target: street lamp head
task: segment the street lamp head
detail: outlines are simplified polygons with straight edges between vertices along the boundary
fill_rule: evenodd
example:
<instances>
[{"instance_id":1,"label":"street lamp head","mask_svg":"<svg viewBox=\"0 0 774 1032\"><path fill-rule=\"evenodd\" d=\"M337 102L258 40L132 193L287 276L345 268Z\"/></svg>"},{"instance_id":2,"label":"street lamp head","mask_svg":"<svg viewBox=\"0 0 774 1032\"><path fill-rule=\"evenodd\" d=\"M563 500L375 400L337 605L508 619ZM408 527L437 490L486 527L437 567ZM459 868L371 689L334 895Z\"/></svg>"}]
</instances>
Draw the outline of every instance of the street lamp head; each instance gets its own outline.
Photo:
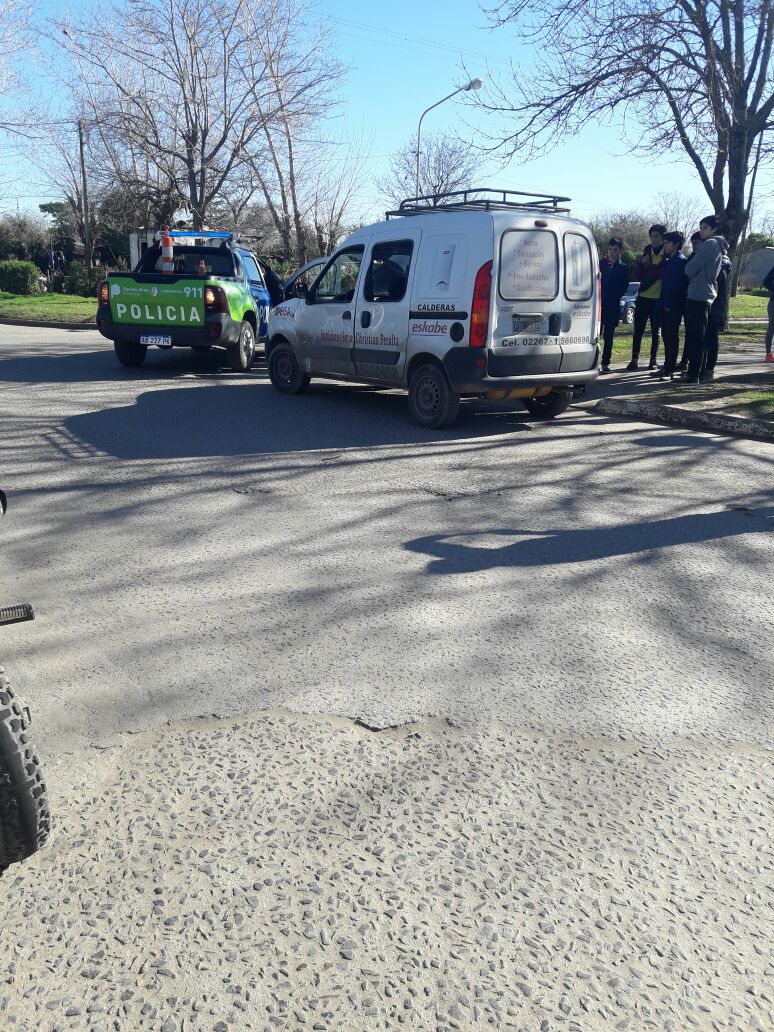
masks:
<instances>
[{"instance_id":1,"label":"street lamp head","mask_svg":"<svg viewBox=\"0 0 774 1032\"><path fill-rule=\"evenodd\" d=\"M475 78L465 85L463 88L466 91L474 90L478 90L482 88L483 82L481 78Z\"/></svg>"}]
</instances>

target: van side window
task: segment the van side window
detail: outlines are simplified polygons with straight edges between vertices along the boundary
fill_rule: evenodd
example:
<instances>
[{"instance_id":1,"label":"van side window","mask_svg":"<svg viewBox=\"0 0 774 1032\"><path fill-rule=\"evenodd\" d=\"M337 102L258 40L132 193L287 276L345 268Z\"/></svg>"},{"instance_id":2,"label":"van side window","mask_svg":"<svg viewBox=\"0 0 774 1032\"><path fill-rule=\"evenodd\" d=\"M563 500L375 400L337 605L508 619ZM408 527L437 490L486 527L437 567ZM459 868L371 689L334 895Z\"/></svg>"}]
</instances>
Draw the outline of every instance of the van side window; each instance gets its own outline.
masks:
<instances>
[{"instance_id":1,"label":"van side window","mask_svg":"<svg viewBox=\"0 0 774 1032\"><path fill-rule=\"evenodd\" d=\"M363 245L339 253L324 270L312 290L311 303L350 303L353 299L358 275L364 252Z\"/></svg>"},{"instance_id":2,"label":"van side window","mask_svg":"<svg viewBox=\"0 0 774 1032\"><path fill-rule=\"evenodd\" d=\"M364 297L368 302L398 302L404 298L407 287L409 271L413 249L413 242L409 240L375 244L372 250L371 259L366 275L364 287Z\"/></svg>"},{"instance_id":3,"label":"van side window","mask_svg":"<svg viewBox=\"0 0 774 1032\"><path fill-rule=\"evenodd\" d=\"M594 274L590 247L586 238L580 234L568 232L564 237L565 273L565 294L568 300L575 301L585 301L591 298L593 291L593 280Z\"/></svg>"},{"instance_id":4,"label":"van side window","mask_svg":"<svg viewBox=\"0 0 774 1032\"><path fill-rule=\"evenodd\" d=\"M558 248L556 235L548 229L510 229L503 233L500 246L499 279L500 296L505 300L526 301L551 301L558 295Z\"/></svg>"}]
</instances>

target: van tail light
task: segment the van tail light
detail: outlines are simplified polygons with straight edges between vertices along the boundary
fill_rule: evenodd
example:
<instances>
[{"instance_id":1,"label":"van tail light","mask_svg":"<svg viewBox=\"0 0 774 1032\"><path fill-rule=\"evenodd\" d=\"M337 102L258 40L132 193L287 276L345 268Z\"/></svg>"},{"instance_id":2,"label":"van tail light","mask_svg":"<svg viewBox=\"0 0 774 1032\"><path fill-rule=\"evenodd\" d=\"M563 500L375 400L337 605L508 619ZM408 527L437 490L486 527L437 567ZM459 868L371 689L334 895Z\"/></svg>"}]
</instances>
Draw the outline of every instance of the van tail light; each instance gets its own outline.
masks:
<instances>
[{"instance_id":1,"label":"van tail light","mask_svg":"<svg viewBox=\"0 0 774 1032\"><path fill-rule=\"evenodd\" d=\"M227 300L223 289L215 286L206 286L204 289L204 306L206 311L212 313L219 312L226 313L228 310Z\"/></svg>"},{"instance_id":2,"label":"van tail light","mask_svg":"<svg viewBox=\"0 0 774 1032\"><path fill-rule=\"evenodd\" d=\"M471 323L469 343L471 347L483 348L486 344L490 313L491 293L491 286L493 261L491 259L481 267L476 275L471 312Z\"/></svg>"},{"instance_id":3,"label":"van tail light","mask_svg":"<svg viewBox=\"0 0 774 1032\"><path fill-rule=\"evenodd\" d=\"M107 281L102 281L99 285L97 294L98 300L98 307L108 306L109 302L109 285Z\"/></svg>"}]
</instances>

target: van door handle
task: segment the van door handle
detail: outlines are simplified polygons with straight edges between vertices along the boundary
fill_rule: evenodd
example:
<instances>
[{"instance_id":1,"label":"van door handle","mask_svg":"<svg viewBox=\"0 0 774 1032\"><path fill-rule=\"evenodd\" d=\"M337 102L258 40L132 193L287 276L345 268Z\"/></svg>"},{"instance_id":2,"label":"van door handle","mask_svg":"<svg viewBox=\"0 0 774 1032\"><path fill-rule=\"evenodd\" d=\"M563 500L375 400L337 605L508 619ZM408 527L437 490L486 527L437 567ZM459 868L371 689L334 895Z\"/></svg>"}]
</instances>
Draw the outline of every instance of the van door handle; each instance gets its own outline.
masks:
<instances>
[{"instance_id":1,"label":"van door handle","mask_svg":"<svg viewBox=\"0 0 774 1032\"><path fill-rule=\"evenodd\" d=\"M369 311L363 311L361 315L361 327L365 328L369 327L371 323L372 313Z\"/></svg>"},{"instance_id":2,"label":"van door handle","mask_svg":"<svg viewBox=\"0 0 774 1032\"><path fill-rule=\"evenodd\" d=\"M349 310L347 310L342 313L342 319L345 320L351 320L352 318L352 312Z\"/></svg>"},{"instance_id":3,"label":"van door handle","mask_svg":"<svg viewBox=\"0 0 774 1032\"><path fill-rule=\"evenodd\" d=\"M559 336L561 328L561 313L550 313L549 319L548 334L552 336Z\"/></svg>"}]
</instances>

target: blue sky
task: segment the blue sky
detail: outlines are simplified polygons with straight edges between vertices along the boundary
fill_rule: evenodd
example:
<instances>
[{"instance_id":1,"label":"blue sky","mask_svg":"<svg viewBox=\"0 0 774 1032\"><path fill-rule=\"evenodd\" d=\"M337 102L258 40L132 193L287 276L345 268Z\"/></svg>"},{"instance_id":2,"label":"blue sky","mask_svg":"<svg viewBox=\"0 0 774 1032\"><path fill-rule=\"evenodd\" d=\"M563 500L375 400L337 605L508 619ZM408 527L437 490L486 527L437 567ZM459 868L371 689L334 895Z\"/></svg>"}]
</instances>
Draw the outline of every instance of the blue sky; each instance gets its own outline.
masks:
<instances>
[{"instance_id":1,"label":"blue sky","mask_svg":"<svg viewBox=\"0 0 774 1032\"><path fill-rule=\"evenodd\" d=\"M365 4L351 0L319 0L337 27L338 57L350 68L344 91L345 105L337 122L343 135L368 139L372 147L368 183L359 202L363 218L378 217L385 206L372 182L384 172L389 154L414 134L421 111L465 81L467 77L508 77L510 60L529 66L530 54L509 29L488 30L486 16L475 0L393 0L388 4ZM483 158L478 185L561 193L573 197L573 212L583 218L606 209L650 211L653 197L660 191L674 191L701 200L705 197L690 162L679 153L655 155L632 154L619 126L588 128L581 136L565 140L548 155L524 164L514 159L504 169L500 160ZM0 151L0 210L31 208L51 195L32 172L23 168L5 151ZM460 101L451 101L427 115L422 132L455 132L475 143L483 137L467 124L495 132L499 126L489 114L471 111ZM771 175L759 176L760 198L774 189ZM43 10L62 10L55 0L41 0ZM89 7L87 0L76 0L76 7Z\"/></svg>"}]
</instances>

